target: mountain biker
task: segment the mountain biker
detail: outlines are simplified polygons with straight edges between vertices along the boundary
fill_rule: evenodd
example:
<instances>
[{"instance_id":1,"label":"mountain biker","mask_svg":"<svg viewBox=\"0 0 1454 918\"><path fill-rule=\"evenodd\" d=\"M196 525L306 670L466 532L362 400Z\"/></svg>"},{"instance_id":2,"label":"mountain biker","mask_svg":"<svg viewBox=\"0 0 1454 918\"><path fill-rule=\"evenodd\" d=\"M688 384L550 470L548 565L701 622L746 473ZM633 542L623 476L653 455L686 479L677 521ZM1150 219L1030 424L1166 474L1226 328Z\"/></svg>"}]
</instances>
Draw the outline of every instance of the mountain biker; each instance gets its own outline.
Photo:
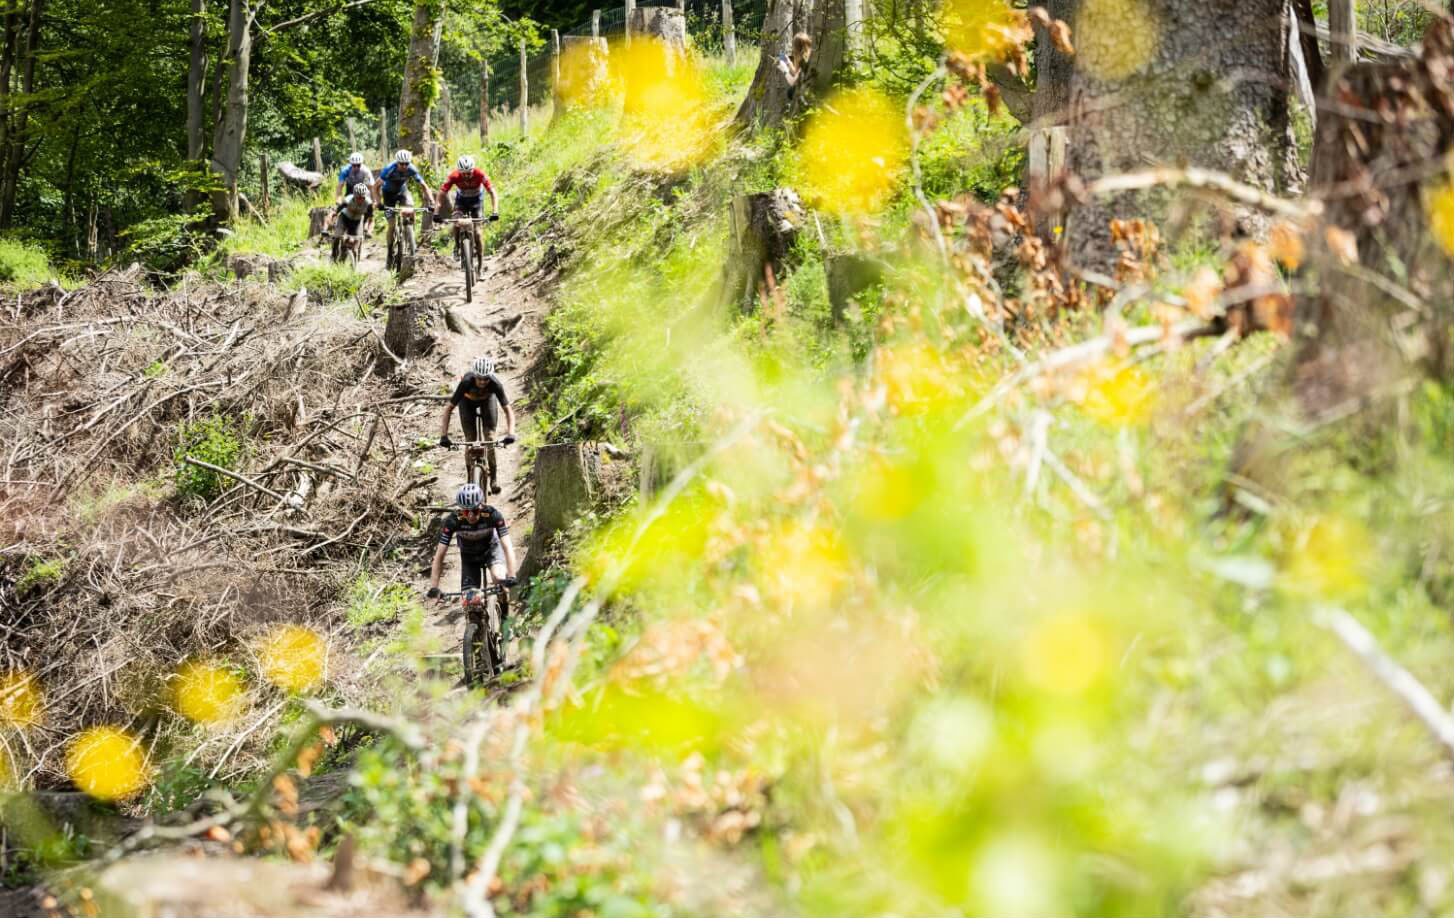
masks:
<instances>
[{"instance_id":1,"label":"mountain biker","mask_svg":"<svg viewBox=\"0 0 1454 918\"><path fill-rule=\"evenodd\" d=\"M349 235L359 235L360 223L366 219L372 208L367 186L360 182L353 186L352 193L338 204L333 213L334 218L341 221L344 231ZM340 240L335 237L333 241L333 252L336 259Z\"/></svg>"},{"instance_id":2,"label":"mountain biker","mask_svg":"<svg viewBox=\"0 0 1454 918\"><path fill-rule=\"evenodd\" d=\"M451 540L458 539L461 564L460 592L483 588L486 570L491 578L506 587L515 585L516 558L505 519L497 509L485 503L483 491L471 482L459 488L456 497L457 510L445 518L431 568L431 584L427 594L431 598L437 598L446 553ZM500 608L502 619L506 613L508 595L502 592Z\"/></svg>"},{"instance_id":3,"label":"mountain biker","mask_svg":"<svg viewBox=\"0 0 1454 918\"><path fill-rule=\"evenodd\" d=\"M440 446L447 447L453 446L448 434L451 415L455 408L459 408L461 426L467 441L475 441L477 434L492 440L497 423L496 403L505 410L506 434L500 443L508 446L515 441L515 417L502 383L495 374L496 365L493 358L482 356L473 361L470 371L463 376L446 405L441 420ZM500 494L502 489L498 482L496 453L493 445L486 448L487 474L490 494Z\"/></svg>"},{"instance_id":4,"label":"mountain biker","mask_svg":"<svg viewBox=\"0 0 1454 918\"><path fill-rule=\"evenodd\" d=\"M377 192L375 188L375 178L371 171L364 164L364 156L358 152L352 152L349 157L348 163L339 173L336 194L341 203L346 189L355 187L362 182L372 194L365 217L365 235L367 235L372 223L374 205L377 201Z\"/></svg>"},{"instance_id":5,"label":"mountain biker","mask_svg":"<svg viewBox=\"0 0 1454 918\"><path fill-rule=\"evenodd\" d=\"M485 173L476 167L474 159L468 155L462 155L457 162L457 168L448 175L439 192L437 207L439 219L443 219L443 215L448 199L448 193L451 188L457 188L454 203L454 210L462 215L477 218L481 217L482 197L481 192L488 193L492 207L491 219L499 219L499 206L497 194Z\"/></svg>"},{"instance_id":6,"label":"mountain biker","mask_svg":"<svg viewBox=\"0 0 1454 918\"><path fill-rule=\"evenodd\" d=\"M380 194L384 207L411 207L412 203L408 185L411 180L422 188L424 202L429 202L431 189L418 169L412 165L412 156L409 150L401 149L395 155L394 162L379 171L375 187L376 193Z\"/></svg>"}]
</instances>

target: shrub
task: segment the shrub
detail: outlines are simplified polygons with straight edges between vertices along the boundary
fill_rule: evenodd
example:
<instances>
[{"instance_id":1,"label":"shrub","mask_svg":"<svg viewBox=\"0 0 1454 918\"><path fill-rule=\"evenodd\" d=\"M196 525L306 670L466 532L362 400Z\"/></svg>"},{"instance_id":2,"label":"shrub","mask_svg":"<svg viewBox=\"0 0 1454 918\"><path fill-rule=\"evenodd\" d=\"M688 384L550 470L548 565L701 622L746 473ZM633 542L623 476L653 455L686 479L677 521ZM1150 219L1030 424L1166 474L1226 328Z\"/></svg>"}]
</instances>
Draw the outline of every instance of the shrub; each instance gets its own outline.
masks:
<instances>
[{"instance_id":1,"label":"shrub","mask_svg":"<svg viewBox=\"0 0 1454 918\"><path fill-rule=\"evenodd\" d=\"M62 557L48 559L34 559L16 583L16 594L21 596L57 583L63 577L68 565L68 560Z\"/></svg>"},{"instance_id":2,"label":"shrub","mask_svg":"<svg viewBox=\"0 0 1454 918\"><path fill-rule=\"evenodd\" d=\"M51 266L44 251L35 246L12 239L0 239L0 288L13 292L29 290L43 285L53 278L63 280Z\"/></svg>"},{"instance_id":3,"label":"shrub","mask_svg":"<svg viewBox=\"0 0 1454 918\"><path fill-rule=\"evenodd\" d=\"M347 617L350 624L356 628L361 628L377 622L396 620L415 605L414 594L406 584L380 581L365 574L358 577L349 589Z\"/></svg>"},{"instance_id":4,"label":"shrub","mask_svg":"<svg viewBox=\"0 0 1454 918\"><path fill-rule=\"evenodd\" d=\"M187 456L230 470L242 458L244 451L244 438L235 421L225 416L213 415L183 425L180 431L179 444L174 455L177 493L181 496L209 500L219 495L227 479L219 473L184 461Z\"/></svg>"}]
</instances>

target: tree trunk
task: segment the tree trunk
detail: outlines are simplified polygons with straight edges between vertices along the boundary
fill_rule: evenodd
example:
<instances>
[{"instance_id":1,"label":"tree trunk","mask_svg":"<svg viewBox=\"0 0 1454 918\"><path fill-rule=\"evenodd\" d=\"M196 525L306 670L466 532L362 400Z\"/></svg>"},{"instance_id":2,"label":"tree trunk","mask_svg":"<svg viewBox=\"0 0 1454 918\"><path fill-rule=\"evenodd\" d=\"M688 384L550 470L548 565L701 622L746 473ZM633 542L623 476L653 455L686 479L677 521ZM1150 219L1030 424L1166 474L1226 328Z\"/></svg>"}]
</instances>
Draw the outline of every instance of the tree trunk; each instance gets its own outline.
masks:
<instances>
[{"instance_id":1,"label":"tree trunk","mask_svg":"<svg viewBox=\"0 0 1454 918\"><path fill-rule=\"evenodd\" d=\"M219 222L231 222L236 218L238 210L237 187L241 169L249 101L248 92L251 48L252 44L250 13L246 0L230 0L227 55L228 85L226 102L221 120L214 135L211 165L222 186L212 197L214 215Z\"/></svg>"},{"instance_id":2,"label":"tree trunk","mask_svg":"<svg viewBox=\"0 0 1454 918\"><path fill-rule=\"evenodd\" d=\"M10 134L5 165L6 169L0 201L0 228L9 228L12 224L20 170L25 156L25 147L32 93L35 87L35 65L38 52L44 4L44 0L31 0L21 89L24 96Z\"/></svg>"},{"instance_id":3,"label":"tree trunk","mask_svg":"<svg viewBox=\"0 0 1454 918\"><path fill-rule=\"evenodd\" d=\"M1074 32L1077 55L1071 83L1070 168L1086 183L1107 175L1141 171L1153 166L1193 165L1222 172L1239 181L1274 193L1295 189L1300 181L1289 121L1288 93L1291 82L1284 0L1158 0L1149 23L1131 6L1104 3L1082 6ZM1071 211L1067 228L1070 257L1076 265L1106 271L1117 257L1108 226L1112 219L1146 218L1156 222L1167 216L1170 197L1165 191L1153 190L1093 199ZM1240 228L1255 234L1263 228L1260 214L1235 211Z\"/></svg>"},{"instance_id":4,"label":"tree trunk","mask_svg":"<svg viewBox=\"0 0 1454 918\"><path fill-rule=\"evenodd\" d=\"M1071 81L1074 70L1074 56L1061 51L1053 42L1047 29L1035 25L1035 90L1032 98L1031 111L1032 124L1039 129L1066 125L1069 121L1069 109ZM1073 24L1079 0L1048 0L1042 4L1053 19Z\"/></svg>"},{"instance_id":5,"label":"tree trunk","mask_svg":"<svg viewBox=\"0 0 1454 918\"><path fill-rule=\"evenodd\" d=\"M437 68L445 10L445 0L419 0L416 5L401 94L398 131L399 147L406 149L416 149L427 153L427 144L430 138L430 110L438 95L440 78Z\"/></svg>"},{"instance_id":6,"label":"tree trunk","mask_svg":"<svg viewBox=\"0 0 1454 918\"><path fill-rule=\"evenodd\" d=\"M0 176L7 174L5 164L8 160L8 147L10 134L11 114L10 109L11 81L15 58L19 17L15 8L11 7L4 17L4 27L3 50L0 50Z\"/></svg>"},{"instance_id":7,"label":"tree trunk","mask_svg":"<svg viewBox=\"0 0 1454 918\"><path fill-rule=\"evenodd\" d=\"M187 105L187 157L194 161L202 159L205 140L203 122L204 96L204 86L206 67L205 42L205 0L191 0L190 53L186 101Z\"/></svg>"},{"instance_id":8,"label":"tree trunk","mask_svg":"<svg viewBox=\"0 0 1454 918\"><path fill-rule=\"evenodd\" d=\"M556 534L566 529L594 498L599 479L599 459L594 449L581 444L559 444L542 447L536 455L534 470L535 488L534 519L529 545L520 575L527 577L544 568Z\"/></svg>"},{"instance_id":9,"label":"tree trunk","mask_svg":"<svg viewBox=\"0 0 1454 918\"><path fill-rule=\"evenodd\" d=\"M752 83L735 119L743 127L760 129L778 124L791 113L802 109L810 97L824 95L831 86L845 60L846 38L844 0L771 0L762 28L760 61ZM813 39L814 53L794 87L789 85L777 66L778 57L790 55L792 38L796 32L805 32Z\"/></svg>"},{"instance_id":10,"label":"tree trunk","mask_svg":"<svg viewBox=\"0 0 1454 918\"><path fill-rule=\"evenodd\" d=\"M489 139L489 69L488 62L482 62L480 74L480 96L479 129L480 140L482 144L487 144Z\"/></svg>"}]
</instances>

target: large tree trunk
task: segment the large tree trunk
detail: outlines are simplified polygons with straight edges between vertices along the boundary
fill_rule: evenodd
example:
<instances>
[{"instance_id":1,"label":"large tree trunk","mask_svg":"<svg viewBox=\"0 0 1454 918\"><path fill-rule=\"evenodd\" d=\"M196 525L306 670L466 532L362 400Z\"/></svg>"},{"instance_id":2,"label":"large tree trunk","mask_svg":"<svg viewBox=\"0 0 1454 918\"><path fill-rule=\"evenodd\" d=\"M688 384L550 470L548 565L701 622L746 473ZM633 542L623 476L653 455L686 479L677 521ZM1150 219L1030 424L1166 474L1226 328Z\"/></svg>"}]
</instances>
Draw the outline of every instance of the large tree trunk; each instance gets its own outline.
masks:
<instances>
[{"instance_id":1,"label":"large tree trunk","mask_svg":"<svg viewBox=\"0 0 1454 918\"><path fill-rule=\"evenodd\" d=\"M1244 183L1273 192L1295 189L1300 181L1289 123L1290 66L1284 0L1161 0L1146 4L1152 13L1149 23L1134 4L1092 4L1082 6L1074 30L1077 58L1071 82L1070 168L1085 181L1151 167L1192 165L1223 172ZM1071 212L1067 232L1071 261L1083 267L1105 270L1116 259L1108 224L1118 218L1163 219L1168 213L1169 194L1153 189L1091 200ZM1238 222L1248 233L1262 230L1259 215L1238 212Z\"/></svg>"},{"instance_id":2,"label":"large tree trunk","mask_svg":"<svg viewBox=\"0 0 1454 918\"><path fill-rule=\"evenodd\" d=\"M844 0L771 0L763 24L759 65L747 94L736 116L736 121L745 128L761 128L779 124L787 116L802 109L812 97L824 95L832 85L846 60L846 29ZM813 40L815 52L793 88L787 82L777 67L778 57L790 55L793 34L805 31Z\"/></svg>"},{"instance_id":3,"label":"large tree trunk","mask_svg":"<svg viewBox=\"0 0 1454 918\"><path fill-rule=\"evenodd\" d=\"M528 548L520 573L523 578L544 569L557 534L567 529L582 512L590 507L599 486L599 457L596 449L579 443L543 446L537 453L534 468L535 489L534 519Z\"/></svg>"},{"instance_id":4,"label":"large tree trunk","mask_svg":"<svg viewBox=\"0 0 1454 918\"><path fill-rule=\"evenodd\" d=\"M1435 77L1454 68L1454 32L1446 20L1435 20L1423 41L1422 60L1355 64L1331 75L1330 96L1339 102L1321 111L1313 149L1312 186L1325 205L1324 221L1334 229L1313 241L1311 263L1304 279L1316 292L1298 298L1297 326L1302 335L1294 371L1294 385L1302 411L1313 417L1335 411L1352 400L1367 399L1407 371L1411 357L1422 357L1426 371L1447 378L1454 374L1454 352L1449 343L1454 316L1447 307L1452 252L1442 246L1454 246L1454 191L1445 178L1428 188L1429 164L1445 162L1454 146L1454 86ZM1356 250L1356 267L1346 263Z\"/></svg>"},{"instance_id":5,"label":"large tree trunk","mask_svg":"<svg viewBox=\"0 0 1454 918\"><path fill-rule=\"evenodd\" d=\"M425 145L429 138L430 110L437 96L440 79L437 69L445 10L445 0L420 0L416 5L401 94L398 133L399 147L427 154Z\"/></svg>"},{"instance_id":6,"label":"large tree trunk","mask_svg":"<svg viewBox=\"0 0 1454 918\"><path fill-rule=\"evenodd\" d=\"M190 28L190 54L186 93L187 112L186 131L187 158L193 162L203 166L205 146L205 131L204 127L206 59L205 34L205 0L192 0ZM195 210L201 201L201 192L189 188L184 196L183 209L189 214Z\"/></svg>"},{"instance_id":7,"label":"large tree trunk","mask_svg":"<svg viewBox=\"0 0 1454 918\"><path fill-rule=\"evenodd\" d=\"M44 0L32 0L30 7L21 90L24 96L9 135L5 163L3 189L0 193L0 227L7 228L12 225L19 175L25 156L25 147L30 107L35 86L35 69L42 23Z\"/></svg>"},{"instance_id":8,"label":"large tree trunk","mask_svg":"<svg viewBox=\"0 0 1454 918\"><path fill-rule=\"evenodd\" d=\"M0 177L6 174L5 164L8 160L9 129L11 124L10 97L11 78L15 59L19 17L16 10L12 5L5 14L3 44L0 48Z\"/></svg>"},{"instance_id":9,"label":"large tree trunk","mask_svg":"<svg viewBox=\"0 0 1454 918\"><path fill-rule=\"evenodd\" d=\"M251 45L251 22L246 0L230 0L228 35L228 84L226 104L213 140L212 169L221 181L222 189L212 194L214 214L219 221L230 222L236 218L238 205L237 186L241 167L249 102L248 91Z\"/></svg>"},{"instance_id":10,"label":"large tree trunk","mask_svg":"<svg viewBox=\"0 0 1454 918\"><path fill-rule=\"evenodd\" d=\"M1066 125L1069 121L1070 86L1074 69L1074 55L1060 50L1051 38L1048 30L1037 24L1035 28L1035 90L1032 98L1031 117L1033 127L1044 128ZM1053 19L1073 24L1079 0L1048 0L1042 4Z\"/></svg>"}]
</instances>

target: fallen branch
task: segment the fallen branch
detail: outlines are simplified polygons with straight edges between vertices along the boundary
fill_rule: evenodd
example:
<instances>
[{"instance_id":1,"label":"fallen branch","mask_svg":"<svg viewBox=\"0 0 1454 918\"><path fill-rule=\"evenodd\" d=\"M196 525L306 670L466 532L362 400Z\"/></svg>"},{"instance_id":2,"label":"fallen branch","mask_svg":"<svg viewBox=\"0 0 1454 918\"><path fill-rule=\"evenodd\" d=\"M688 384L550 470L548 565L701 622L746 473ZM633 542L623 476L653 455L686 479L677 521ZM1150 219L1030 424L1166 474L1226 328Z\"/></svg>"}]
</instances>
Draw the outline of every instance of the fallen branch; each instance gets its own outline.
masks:
<instances>
[{"instance_id":1,"label":"fallen branch","mask_svg":"<svg viewBox=\"0 0 1454 918\"><path fill-rule=\"evenodd\" d=\"M1088 195L1110 195L1125 191L1142 190L1158 186L1180 187L1185 186L1218 192L1231 200L1297 221L1303 221L1318 217L1324 209L1320 201L1312 200L1302 203L1286 200L1236 180L1222 173L1195 167L1187 167L1182 169L1160 168L1140 172L1105 176L1090 183L1085 189Z\"/></svg>"},{"instance_id":2,"label":"fallen branch","mask_svg":"<svg viewBox=\"0 0 1454 918\"><path fill-rule=\"evenodd\" d=\"M186 463L221 474L271 497L280 502L286 502L286 497L240 474L214 464L199 460L187 454L181 458Z\"/></svg>"}]
</instances>

